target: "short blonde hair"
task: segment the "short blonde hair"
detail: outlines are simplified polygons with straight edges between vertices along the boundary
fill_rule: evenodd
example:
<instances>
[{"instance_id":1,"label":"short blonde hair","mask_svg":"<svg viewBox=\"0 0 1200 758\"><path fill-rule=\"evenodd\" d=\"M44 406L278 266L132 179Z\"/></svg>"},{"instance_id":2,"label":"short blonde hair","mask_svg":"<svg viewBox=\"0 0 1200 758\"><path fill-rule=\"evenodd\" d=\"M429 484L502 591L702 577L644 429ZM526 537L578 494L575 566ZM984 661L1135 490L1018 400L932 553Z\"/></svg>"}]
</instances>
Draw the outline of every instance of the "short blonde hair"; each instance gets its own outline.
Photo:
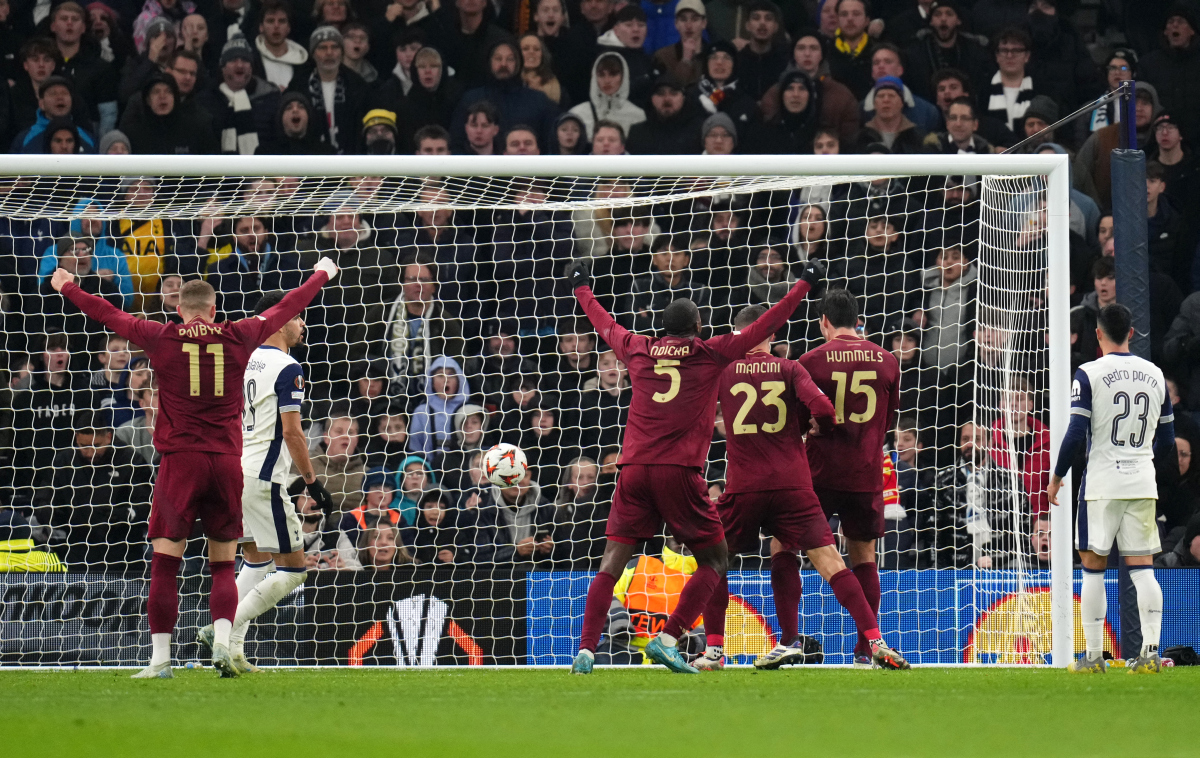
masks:
<instances>
[{"instance_id":1,"label":"short blonde hair","mask_svg":"<svg viewBox=\"0 0 1200 758\"><path fill-rule=\"evenodd\" d=\"M216 294L213 286L202 280L192 280L183 284L179 291L179 310L191 313L203 313L216 303Z\"/></svg>"}]
</instances>

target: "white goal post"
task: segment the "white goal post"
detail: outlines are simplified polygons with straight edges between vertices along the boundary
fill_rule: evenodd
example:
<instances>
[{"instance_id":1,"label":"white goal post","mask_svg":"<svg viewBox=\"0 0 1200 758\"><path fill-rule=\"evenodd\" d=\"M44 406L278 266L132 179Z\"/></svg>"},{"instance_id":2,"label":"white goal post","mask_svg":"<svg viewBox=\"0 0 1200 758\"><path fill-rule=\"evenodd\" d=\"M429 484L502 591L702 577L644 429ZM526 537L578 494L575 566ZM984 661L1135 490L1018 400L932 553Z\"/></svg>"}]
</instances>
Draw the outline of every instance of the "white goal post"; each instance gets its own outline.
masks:
<instances>
[{"instance_id":1,"label":"white goal post","mask_svg":"<svg viewBox=\"0 0 1200 758\"><path fill-rule=\"evenodd\" d=\"M13 222L46 219L65 224L87 217L115 223L116 218L162 218L190 223L211 216L230 220L248 215L282 220L354 211L358 213L397 218L402 213L443 210L475 214L469 218L494 218L495 213L526 213L541 209L560 214L544 222L558 231L547 232L546 243L568 250L565 254L555 253L553 269L521 268L519 262L500 262L499 242L488 241L488 260L477 260L486 267L468 269L492 272L484 287L463 287L461 296L462 319L475 318L481 326L478 340L485 340L486 323L507 319L520 320L524 310L538 307L539 300L567 308L573 303L553 286L553 279L560 276L564 257L599 257L598 247L587 254L589 240L597 239L625 214L654 205L661 221L662 213L682 217L694 212L690 208L729 207L730 198L753 195L769 198L761 218L752 221L750 232L762 232L758 242L746 243L747 252L756 247L799 247L793 235L799 226L798 208L807 207L795 198L811 188L858 183L865 188L860 206L848 200L845 239L854 243L866 239L868 220L897 213L872 204L877 197L887 197L887 184L881 180L897 177L954 177L950 185L941 179L927 182L927 189L896 191L896 195L921 195L952 186L982 187L982 196L973 201L980 203L979 250L986 248L986 261L980 252L979 319L997 319L994 329L1003 335L998 347L1003 362L993 369L976 368L962 407L974 407L976 425L979 425L981 405L991 409L984 420L994 426L988 445L1013 446L1008 396L1022 391L1044 396L1044 417L1048 420L1049 458L1055 460L1069 420L1070 342L1069 159L1064 155L846 155L847 156L747 155L747 156L57 156L57 155L6 155L0 163L0 216ZM898 605L881 613L881 626L887 632L905 625L914 626L905 638L928 647L926 662L1042 663L1011 648L988 650L976 624L994 610L996 614L1009 614L991 634L1006 637L1046 637L1049 630L1049 644L1033 645L1034 649L1048 649L1050 666L1065 667L1075 656L1071 481L1065 483L1059 505L1048 507L1051 535L1049 564L1050 630L1043 621L1021 620L1038 612L1030 609L1024 597L1029 568L1028 525L1022 526L1033 492L1019 492L1023 472L1014 455L998 455L999 480L1012 491L1004 493L1013 510L1010 537L1015 559L997 571L972 562L969 567L958 566L959 584L976 590L996 580L1005 588L997 592L1018 595L1015 614L1009 606L993 605L987 593L973 594L973 617L953 622L953 629L941 627L936 630L957 639L971 638L974 651L969 660L961 650L941 639L926 643L919 625L904 614L922 609L908 607L903 602L907 578L894 591ZM428 630L409 635L404 612L419 613L416 629L436 618L438 624L448 624L443 636L459 646L451 656L491 664L500 659L476 643L492 633L482 627L473 631L447 598L434 611L435 597L396 598L386 617L365 633L357 630L350 646L350 665L361 665L364 655L370 656L367 640L394 640L396 663L410 666L434 665L442 655L437 649L437 635ZM528 636L516 643L522 652L505 661L533 664L558 662L563 641L577 625L582 612L582 598L571 596L562 606L546 601L546 606L573 618L576 625L549 617L533 618L533 609L541 602L532 573L521 603L531 618L510 624L494 634L512 637ZM32 623L32 617L23 611L14 611L12 591L0 602L0 663L43 665L54 660L37 650L40 639L54 635L59 640L46 648L71 644L68 631L52 631L46 619L40 619L39 632L28 626L6 631L6 624ZM80 203L80 193L107 181L114 187L135 183L148 176L171 186L165 201L162 194L140 207L115 202L106 208ZM574 416L554 408L555 422L564 428L556 465L564 483L579 469L571 469L581 459L591 461L589 450L604 452L606 445L573 444L571 456L563 453L567 418L580 430L586 415ZM341 351L312 352L310 360L365 367L382 360L393 382L404 360L382 359L365 347L356 353L353 340ZM373 321L362 324L363 341L376 338L369 335L388 326L395 313L381 306L375 309L355 310L360 303L348 302L360 294L346 295L347 301L327 311L341 319L354 319L357 312L372 314ZM28 504L17 485L0 482L8 496L36 517L50 484L39 489L37 481L49 482L43 473L30 467ZM727 310L734 308L735 290L750 287L731 269L717 272L717 265L703 273L712 275L712 291L716 293L711 313L716 313L715 299L727 303ZM612 292L613 300L632 324L646 328L654 319L647 306L630 292ZM881 313L879 339L910 329L904 320L908 307ZM265 177L292 177L293 184L279 184L273 193L243 193L246 182ZM543 326L547 319L572 318L568 312L546 318L524 331L522 339L534 342L555 339L555 330ZM49 321L22 335L30 355L54 333ZM937 421L936 442L929 447L946 447L951 436L957 446L960 415L955 422ZM653 235L684 236L690 228L685 218L677 228L649 221L648 241ZM582 568L577 562L574 566L535 567L538 581L547 587L558 581L552 571L568 571ZM1028 318L1013 317L1012 302L1039 301L1039 313ZM411 444L415 419L420 412L436 426L436 415L429 408L406 411L406 430ZM347 663L341 651L335 660L310 656L295 661L281 654L279 663ZM1038 230L1040 242L1029 244L1012 242L1025 232L1023 225L1044 224ZM331 385L358 381L352 368L320 380ZM746 605L749 614L767 618L773 613L773 602ZM215 251L207 259L202 254L208 247L195 251L201 266L212 272L219 258ZM585 222L594 226L592 239L580 233L580 222L570 214L589 213ZM843 636L846 621L830 617L822 628ZM554 375L546 355L537 356L544 383L537 389L545 392L545 377ZM477 544L471 544L471 566L484 564L489 559ZM1037 360L1021 361L1021 368L1014 368L1013 352L1038 352ZM384 183L359 192L358 177L377 177ZM505 277L520 276L529 286L509 292ZM602 194L596 187L609 178L623 189ZM825 204L822 219L829 222L829 193L812 195ZM320 450L320 431L328 432L330 427L314 427L313 451ZM145 645L146 641L126 641L126 637L96 644ZM100 576L95 568L77 569L68 565L65 571ZM364 525L353 546L361 548L370 528ZM496 425L505 412L503 404L491 411ZM524 304L511 313L506 309L505 298ZM111 662L117 658L104 656L83 656L88 661ZM22 577L0 574L0 582L8 582L10 587ZM610 423L597 430L619 436L619 429ZM642 287L636 271L627 271L627 281ZM949 346L975 356L975 345ZM509 392L510 382L497 385L497 397ZM425 248L419 240L408 246L420 255ZM321 325L316 334L332 334L333 325ZM13 634L27 636L22 643L9 646ZM880 196L868 186L874 181L885 188ZM923 250L928 257L941 242L932 242ZM943 567L933 564L913 563L916 570L932 565L932 571ZM133 293L139 305L149 289ZM397 498L402 497L401 479L395 479ZM528 200L527 190L533 187L539 199ZM320 612L305 623L320 625ZM829 614L818 601L816 615ZM505 221L506 229L519 226L519 221ZM457 270L453 261L442 266L443 270ZM394 305L404 306L403 295L396 296ZM540 629L551 643L536 639ZM397 269L399 255L386 264ZM731 592L738 592L739 580L731 582ZM761 592L761 582L745 592ZM1032 386L1016 374L1029 374ZM338 407L338 401L329 395L329 406ZM309 227L305 234L317 235L320 230ZM518 416L537 411L518 408ZM1032 334L1045 345L1027 341ZM802 616L814 607L802 604ZM454 443L454 430L443 436ZM392 468L384 475L391 486ZM423 388L410 394L423 395L429 392ZM954 233L964 235L965 222ZM37 358L31 358L30 367L37 369ZM620 254L604 249L611 259ZM504 244L518 245L506 236ZM26 291L37 294L37 284ZM1029 220L1042 212L1041 221ZM474 237L469 244L481 249ZM613 281L625 281L614 272ZM457 579L457 582L468 586L469 580ZM422 633L427 637L424 642L416 640ZM367 284L354 292L367 292ZM450 278L438 278L443 286ZM805 583L806 599L811 585ZM128 615L126 604L119 612ZM11 356L8 368L15 370ZM369 384L373 374L364 374Z\"/></svg>"}]
</instances>

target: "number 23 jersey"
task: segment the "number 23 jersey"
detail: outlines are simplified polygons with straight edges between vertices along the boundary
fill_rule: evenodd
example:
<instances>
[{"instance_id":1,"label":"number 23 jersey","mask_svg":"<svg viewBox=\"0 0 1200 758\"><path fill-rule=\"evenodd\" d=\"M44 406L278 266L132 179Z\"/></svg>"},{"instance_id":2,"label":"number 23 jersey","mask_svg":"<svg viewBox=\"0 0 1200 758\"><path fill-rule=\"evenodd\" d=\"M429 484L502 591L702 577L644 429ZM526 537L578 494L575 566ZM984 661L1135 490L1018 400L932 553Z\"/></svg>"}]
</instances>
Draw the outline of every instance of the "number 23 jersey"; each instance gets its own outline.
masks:
<instances>
[{"instance_id":1,"label":"number 23 jersey","mask_svg":"<svg viewBox=\"0 0 1200 758\"><path fill-rule=\"evenodd\" d=\"M1153 445L1158 426L1173 421L1173 414L1162 371L1152 363L1128 353L1113 353L1078 367L1072 386L1071 414L1090 418L1087 468L1081 495L1087 500L1108 499L1157 499Z\"/></svg>"},{"instance_id":2,"label":"number 23 jersey","mask_svg":"<svg viewBox=\"0 0 1200 758\"><path fill-rule=\"evenodd\" d=\"M292 463L291 455L283 441L282 413L300 412L304 394L303 370L297 360L280 349L270 346L263 346L254 351L247 366L244 381L243 441L242 464L244 475L268 482L287 484Z\"/></svg>"},{"instance_id":3,"label":"number 23 jersey","mask_svg":"<svg viewBox=\"0 0 1200 758\"><path fill-rule=\"evenodd\" d=\"M807 443L808 458L814 488L851 492L882 492L883 476L879 461L887 433L892 428L899 405L899 363L892 354L874 343L858 337L839 336L805 354L799 360L817 386L834 403L838 424L830 433L817 437L809 436Z\"/></svg>"}]
</instances>

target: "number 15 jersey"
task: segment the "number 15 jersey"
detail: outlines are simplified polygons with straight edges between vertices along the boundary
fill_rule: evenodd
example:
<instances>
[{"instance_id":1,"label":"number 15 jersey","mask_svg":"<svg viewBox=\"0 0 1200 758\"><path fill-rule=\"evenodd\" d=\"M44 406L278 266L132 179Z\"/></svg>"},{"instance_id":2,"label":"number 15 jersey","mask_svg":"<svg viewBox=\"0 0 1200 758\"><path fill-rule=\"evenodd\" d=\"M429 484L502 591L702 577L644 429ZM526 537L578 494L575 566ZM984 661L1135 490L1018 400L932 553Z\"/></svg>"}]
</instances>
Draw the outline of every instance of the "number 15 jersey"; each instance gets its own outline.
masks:
<instances>
[{"instance_id":1,"label":"number 15 jersey","mask_svg":"<svg viewBox=\"0 0 1200 758\"><path fill-rule=\"evenodd\" d=\"M807 452L814 488L850 492L882 492L883 474L879 462L886 435L893 425L899 406L899 363L892 354L874 343L858 337L839 336L805 354L799 360L814 382L834 404L838 423L832 431L818 437L808 436Z\"/></svg>"},{"instance_id":2,"label":"number 15 jersey","mask_svg":"<svg viewBox=\"0 0 1200 758\"><path fill-rule=\"evenodd\" d=\"M1112 499L1157 499L1153 445L1158 425L1173 422L1173 414L1162 371L1152 363L1129 353L1114 352L1079 367L1073 380L1071 414L1090 418L1087 467L1081 493L1085 500Z\"/></svg>"}]
</instances>

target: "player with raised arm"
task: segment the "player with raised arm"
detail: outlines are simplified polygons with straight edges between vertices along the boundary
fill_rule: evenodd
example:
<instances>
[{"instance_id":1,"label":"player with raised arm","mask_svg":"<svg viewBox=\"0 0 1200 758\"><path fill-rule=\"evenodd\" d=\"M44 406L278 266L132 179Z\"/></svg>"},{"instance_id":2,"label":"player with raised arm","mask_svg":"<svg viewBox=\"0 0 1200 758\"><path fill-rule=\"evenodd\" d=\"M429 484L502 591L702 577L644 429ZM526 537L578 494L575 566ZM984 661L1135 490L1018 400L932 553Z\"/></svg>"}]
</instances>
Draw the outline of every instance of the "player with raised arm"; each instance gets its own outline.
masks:
<instances>
[{"instance_id":1,"label":"player with raised arm","mask_svg":"<svg viewBox=\"0 0 1200 758\"><path fill-rule=\"evenodd\" d=\"M147 605L153 648L150 665L134 678L172 678L170 640L178 615L177 574L192 525L199 518L207 535L212 583L210 609L214 624L213 663L223 677L238 676L228 648L237 602L234 561L241 530L242 380L250 356L264 341L300 313L339 269L326 257L317 262L314 275L266 313L234 322L216 322L216 291L204 281L189 281L180 289L178 311L183 323L160 323L137 318L82 290L69 272L58 268L52 276L51 285L91 318L142 348L149 357L159 388L160 406L154 432L154 446L162 457L155 488L148 534L153 546L150 589Z\"/></svg>"},{"instance_id":2,"label":"player with raised arm","mask_svg":"<svg viewBox=\"0 0 1200 758\"><path fill-rule=\"evenodd\" d=\"M288 352L304 340L305 322L299 314L273 334L252 355L245 372L244 391L242 471L243 565L236 582L239 600L230 639L233 663L243 674L261 671L245 658L243 645L251 621L271 608L304 582L306 574L300 518L287 493L293 459L310 495L327 514L336 511L332 498L315 476L299 414L304 396L303 368ZM253 312L259 316L282 301L285 294L278 291L263 294ZM212 649L216 630L212 623L199 631L198 640Z\"/></svg>"},{"instance_id":3,"label":"player with raised arm","mask_svg":"<svg viewBox=\"0 0 1200 758\"><path fill-rule=\"evenodd\" d=\"M770 351L771 334L742 357L726 367L720 378L719 396L726 423L727 467L725 493L717 504L731 554L757 549L763 526L772 534L771 581L781 632L780 644L754 662L757 669L772 669L803 662L805 654L799 631L799 604L801 589L797 552L802 549L868 641L874 663L886 669L908 669L907 661L883 642L875 616L854 574L847 568L838 551L828 521L815 494L804 449L804 434L830 434L835 425L836 410L799 363L774 356ZM727 579L722 578L704 610L707 651L693 665L702 671L724 668L724 628L729 597ZM735 317L734 328L743 331L767 312L760 304L744 307Z\"/></svg>"},{"instance_id":4,"label":"player with raised arm","mask_svg":"<svg viewBox=\"0 0 1200 758\"><path fill-rule=\"evenodd\" d=\"M845 289L828 290L818 306L821 332L826 342L798 359L817 386L833 401L838 425L827 434L808 437L806 448L814 490L828 519L837 514L846 543L852 570L874 615L878 618L881 591L876 556L876 541L884 536L883 473L879 462L887 433L895 424L899 406L899 363L891 353L858 334L859 308L855 297ZM856 666L876 667L872 642L860 624L854 653Z\"/></svg>"},{"instance_id":5,"label":"player with raised arm","mask_svg":"<svg viewBox=\"0 0 1200 758\"><path fill-rule=\"evenodd\" d=\"M577 262L568 272L573 292L600 336L628 368L633 393L622 448L620 472L606 530L608 539L599 570L588 591L579 651L571 672L586 675L593 670L594 656L612 599L615 585L640 542L656 536L665 521L674 536L691 550L698 565L661 632L645 646L645 656L677 673L699 673L682 656L676 645L684 630L691 627L726 571L727 551L721 521L701 475L711 437L715 417L718 379L725 367L770 336L786 322L808 291L824 277L824 268L818 262L809 261L801 278L783 298L745 331L704 339L699 336L702 326L697 306L688 298L672 301L663 312L664 337L637 336L619 325L592 294L587 266Z\"/></svg>"},{"instance_id":6,"label":"player with raised arm","mask_svg":"<svg viewBox=\"0 0 1200 758\"><path fill-rule=\"evenodd\" d=\"M1105 673L1107 669L1102 650L1107 606L1105 572L1114 539L1128 567L1135 588L1142 633L1142 647L1128 673L1159 673L1162 664L1158 650L1163 609L1163 595L1152 569L1153 555L1161 551L1156 515L1158 493L1155 474L1155 456L1174 455L1173 409L1162 371L1152 363L1129 353L1133 317L1126 306L1112 303L1099 311L1096 334L1103 357L1078 367L1072 386L1071 418L1047 492L1050 503L1057 505L1062 480L1086 444L1087 462L1080 486L1075 542L1083 568L1080 602L1086 649L1085 656L1067 667L1072 673Z\"/></svg>"}]
</instances>

